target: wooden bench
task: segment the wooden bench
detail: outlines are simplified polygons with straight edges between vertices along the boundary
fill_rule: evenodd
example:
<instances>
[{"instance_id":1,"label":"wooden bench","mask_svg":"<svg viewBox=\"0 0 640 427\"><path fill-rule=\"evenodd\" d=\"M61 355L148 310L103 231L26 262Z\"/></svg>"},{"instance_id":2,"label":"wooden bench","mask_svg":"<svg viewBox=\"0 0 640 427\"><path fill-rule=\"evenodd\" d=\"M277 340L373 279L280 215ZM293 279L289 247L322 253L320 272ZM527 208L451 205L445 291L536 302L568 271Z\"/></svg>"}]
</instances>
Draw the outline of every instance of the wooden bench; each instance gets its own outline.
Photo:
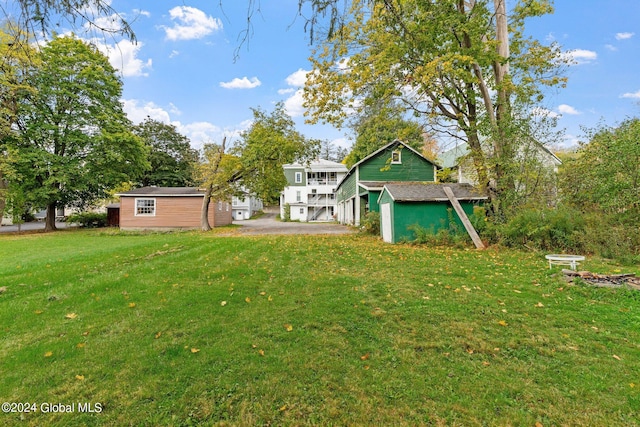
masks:
<instances>
[{"instance_id":1,"label":"wooden bench","mask_svg":"<svg viewBox=\"0 0 640 427\"><path fill-rule=\"evenodd\" d=\"M566 265L570 266L571 270L576 270L579 263L585 260L585 256L578 255L560 254L550 254L545 256L549 263L549 268L551 269L553 265Z\"/></svg>"}]
</instances>

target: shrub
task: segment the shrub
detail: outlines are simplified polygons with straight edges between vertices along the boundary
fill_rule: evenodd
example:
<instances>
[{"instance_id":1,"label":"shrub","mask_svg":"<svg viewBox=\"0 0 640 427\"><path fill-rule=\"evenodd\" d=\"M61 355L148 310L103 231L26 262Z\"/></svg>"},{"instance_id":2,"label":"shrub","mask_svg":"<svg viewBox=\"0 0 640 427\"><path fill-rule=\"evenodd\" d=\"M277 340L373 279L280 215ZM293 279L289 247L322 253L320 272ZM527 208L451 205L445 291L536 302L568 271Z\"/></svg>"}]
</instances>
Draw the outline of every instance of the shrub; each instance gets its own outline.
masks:
<instances>
[{"instance_id":1,"label":"shrub","mask_svg":"<svg viewBox=\"0 0 640 427\"><path fill-rule=\"evenodd\" d=\"M584 233L585 223L581 213L577 210L566 207L556 207L558 208L523 209L499 229L502 242L510 246L521 246L550 251L581 251L582 245L579 236Z\"/></svg>"},{"instance_id":2,"label":"shrub","mask_svg":"<svg viewBox=\"0 0 640 427\"><path fill-rule=\"evenodd\" d=\"M441 220L441 226L436 233L434 225L428 228L415 224L407 228L415 234L415 239L409 243L418 244L424 244L432 246L452 246L461 248L470 242L470 238L465 230L455 220L452 208L447 209L448 217L448 221Z\"/></svg>"},{"instance_id":3,"label":"shrub","mask_svg":"<svg viewBox=\"0 0 640 427\"><path fill-rule=\"evenodd\" d=\"M76 223L80 225L80 227L87 228L92 228L107 227L107 213L86 212L82 212L70 215L66 218L66 222L71 223Z\"/></svg>"},{"instance_id":4,"label":"shrub","mask_svg":"<svg viewBox=\"0 0 640 427\"><path fill-rule=\"evenodd\" d=\"M380 235L380 216L379 212L375 212L371 211L366 214L362 222L362 230L366 233L374 235Z\"/></svg>"}]
</instances>

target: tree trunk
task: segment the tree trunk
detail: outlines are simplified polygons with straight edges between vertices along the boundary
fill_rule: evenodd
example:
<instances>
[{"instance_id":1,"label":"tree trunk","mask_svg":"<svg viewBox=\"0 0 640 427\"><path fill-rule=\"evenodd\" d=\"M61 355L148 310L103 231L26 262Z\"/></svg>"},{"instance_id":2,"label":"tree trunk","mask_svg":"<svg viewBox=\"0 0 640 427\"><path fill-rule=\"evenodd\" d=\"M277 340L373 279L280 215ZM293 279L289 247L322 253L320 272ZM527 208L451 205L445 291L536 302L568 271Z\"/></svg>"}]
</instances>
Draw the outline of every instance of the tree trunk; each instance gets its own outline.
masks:
<instances>
[{"instance_id":1,"label":"tree trunk","mask_svg":"<svg viewBox=\"0 0 640 427\"><path fill-rule=\"evenodd\" d=\"M208 185L204 195L202 208L201 211L201 231L210 231L212 228L209 222L208 218L209 206L213 187L210 185Z\"/></svg>"},{"instance_id":2,"label":"tree trunk","mask_svg":"<svg viewBox=\"0 0 640 427\"><path fill-rule=\"evenodd\" d=\"M6 181L3 177L3 176L2 172L0 170L0 224L4 216L4 212L6 205L6 201L8 185L7 179Z\"/></svg>"},{"instance_id":3,"label":"tree trunk","mask_svg":"<svg viewBox=\"0 0 640 427\"><path fill-rule=\"evenodd\" d=\"M57 230L55 222L56 216L56 210L57 206L56 202L53 202L48 205L46 210L45 227L45 232L49 231L53 231Z\"/></svg>"}]
</instances>

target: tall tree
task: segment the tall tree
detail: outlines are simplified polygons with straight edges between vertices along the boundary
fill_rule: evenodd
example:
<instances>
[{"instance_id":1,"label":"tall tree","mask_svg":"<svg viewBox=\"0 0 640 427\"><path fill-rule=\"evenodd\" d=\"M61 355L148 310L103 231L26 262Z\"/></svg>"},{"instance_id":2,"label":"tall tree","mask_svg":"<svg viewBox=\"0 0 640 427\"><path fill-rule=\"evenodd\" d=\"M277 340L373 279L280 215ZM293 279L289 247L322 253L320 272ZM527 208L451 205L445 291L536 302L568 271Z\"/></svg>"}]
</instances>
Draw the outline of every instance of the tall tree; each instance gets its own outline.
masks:
<instances>
[{"instance_id":1,"label":"tall tree","mask_svg":"<svg viewBox=\"0 0 640 427\"><path fill-rule=\"evenodd\" d=\"M189 139L178 132L175 126L157 121L147 117L143 122L133 128L133 132L143 140L149 150L149 157L150 169L144 173L140 180L145 187L150 185L175 187L195 185L194 169L198 161L198 152L191 147Z\"/></svg>"},{"instance_id":2,"label":"tall tree","mask_svg":"<svg viewBox=\"0 0 640 427\"><path fill-rule=\"evenodd\" d=\"M21 178L21 184L35 206L47 207L45 230L55 230L56 207L71 205L82 207L106 196L110 188L119 183L137 178L148 168L147 151L140 138L131 132L132 125L125 115L121 101L122 83L107 58L96 49L73 37L57 37L41 49L41 65L29 79L30 84L37 91L26 95L18 105L18 125L20 134L12 144L19 157L14 165Z\"/></svg>"},{"instance_id":3,"label":"tall tree","mask_svg":"<svg viewBox=\"0 0 640 427\"><path fill-rule=\"evenodd\" d=\"M479 184L491 194L496 210L501 210L500 199L514 187L515 178L511 171L518 169L514 164L519 142L531 139L532 130L521 117L530 117L532 108L542 97L542 86L563 85L564 80L559 72L562 64L559 47L555 45L545 46L523 35L524 19L552 12L550 2L546 0L517 1L507 17L505 0L372 0L352 0L348 15L331 15L334 24L327 39L314 55L314 73L310 73L305 92L306 103L311 110L311 121L321 120L341 124L348 108L357 112L367 103L362 101L374 91L381 98L401 100L412 113L429 120L433 133L464 139L469 145ZM339 0L320 1L309 0L317 12L337 7Z\"/></svg>"},{"instance_id":4,"label":"tall tree","mask_svg":"<svg viewBox=\"0 0 640 427\"><path fill-rule=\"evenodd\" d=\"M231 152L241 158L243 184L249 192L258 196L266 203L272 203L278 201L280 192L286 185L286 180L282 166L297 161L304 161L313 157L318 154L318 141L307 139L295 129L295 124L291 118L286 112L283 103L277 103L272 113L268 113L260 109L253 109L253 122L250 128L241 134L241 139Z\"/></svg>"},{"instance_id":5,"label":"tall tree","mask_svg":"<svg viewBox=\"0 0 640 427\"><path fill-rule=\"evenodd\" d=\"M7 143L9 139L15 136L15 127L17 120L17 109L19 96L32 90L26 81L27 74L37 65L37 56L26 35L17 29L15 25L7 22L4 28L0 29L0 219L2 218L9 189L8 177L13 173L10 156L10 151Z\"/></svg>"}]
</instances>

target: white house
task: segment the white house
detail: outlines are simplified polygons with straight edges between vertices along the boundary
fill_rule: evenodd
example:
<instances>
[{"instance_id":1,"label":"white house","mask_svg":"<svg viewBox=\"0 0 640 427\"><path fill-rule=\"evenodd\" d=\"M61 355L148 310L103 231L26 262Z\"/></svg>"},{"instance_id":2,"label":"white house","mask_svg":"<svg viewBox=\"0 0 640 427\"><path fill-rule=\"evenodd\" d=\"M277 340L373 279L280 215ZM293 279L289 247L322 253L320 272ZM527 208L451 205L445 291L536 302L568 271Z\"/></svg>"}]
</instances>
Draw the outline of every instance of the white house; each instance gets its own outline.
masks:
<instances>
[{"instance_id":1,"label":"white house","mask_svg":"<svg viewBox=\"0 0 640 427\"><path fill-rule=\"evenodd\" d=\"M257 212L263 210L263 204L262 200L254 196L249 194L248 192L244 192L242 196L233 196L232 201L232 210L233 220L244 220L249 219Z\"/></svg>"},{"instance_id":2,"label":"white house","mask_svg":"<svg viewBox=\"0 0 640 427\"><path fill-rule=\"evenodd\" d=\"M323 159L319 159L307 164L287 164L283 166L288 185L281 193L280 200L280 213L282 218L288 217L288 219L306 222L311 221L333 221L335 217L337 204L334 192L339 182L343 179L347 172L347 167L343 164Z\"/></svg>"}]
</instances>

